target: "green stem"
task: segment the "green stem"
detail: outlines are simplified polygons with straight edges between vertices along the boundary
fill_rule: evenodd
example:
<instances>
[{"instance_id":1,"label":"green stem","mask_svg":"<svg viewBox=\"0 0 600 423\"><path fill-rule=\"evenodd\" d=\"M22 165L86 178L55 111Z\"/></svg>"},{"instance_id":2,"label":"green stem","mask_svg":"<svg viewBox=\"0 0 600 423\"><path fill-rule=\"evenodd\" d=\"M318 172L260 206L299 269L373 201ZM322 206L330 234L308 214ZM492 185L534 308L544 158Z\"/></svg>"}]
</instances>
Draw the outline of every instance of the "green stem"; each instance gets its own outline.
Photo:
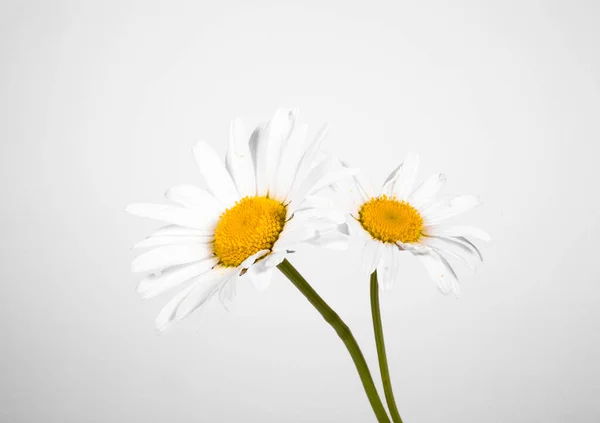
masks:
<instances>
[{"instance_id":1,"label":"green stem","mask_svg":"<svg viewBox=\"0 0 600 423\"><path fill-rule=\"evenodd\" d=\"M332 326L345 345L353 360L372 408L379 422L386 423L390 423L390 420L378 394L371 375L364 357L352 333L348 327L337 314L318 294L286 258L282 263L278 265L279 270L286 276L317 310L328 323Z\"/></svg>"},{"instance_id":2,"label":"green stem","mask_svg":"<svg viewBox=\"0 0 600 423\"><path fill-rule=\"evenodd\" d=\"M384 340L379 302L379 289L376 269L371 275L370 280L370 289L372 316L377 350L380 370L387 404L394 423L403 423L395 402L388 366Z\"/></svg>"}]
</instances>

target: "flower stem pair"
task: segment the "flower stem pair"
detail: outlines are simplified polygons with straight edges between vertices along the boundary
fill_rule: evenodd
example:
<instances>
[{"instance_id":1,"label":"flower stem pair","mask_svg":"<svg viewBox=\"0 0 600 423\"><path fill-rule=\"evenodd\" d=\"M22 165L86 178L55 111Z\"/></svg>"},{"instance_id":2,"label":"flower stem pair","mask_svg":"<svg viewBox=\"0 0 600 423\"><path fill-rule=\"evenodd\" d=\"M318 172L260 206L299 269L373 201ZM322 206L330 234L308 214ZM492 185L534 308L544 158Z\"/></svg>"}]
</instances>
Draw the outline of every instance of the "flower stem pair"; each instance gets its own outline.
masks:
<instances>
[{"instance_id":1,"label":"flower stem pair","mask_svg":"<svg viewBox=\"0 0 600 423\"><path fill-rule=\"evenodd\" d=\"M277 268L287 277L317 310L336 332L346 347L355 365L367 396L373 410L379 422L384 423L390 423L390 419L382 403L365 359L351 331L339 316L318 294L286 258ZM403 423L395 405L388 368L379 308L378 285L376 271L371 276L371 302L374 328L380 367L386 400L394 423Z\"/></svg>"}]
</instances>

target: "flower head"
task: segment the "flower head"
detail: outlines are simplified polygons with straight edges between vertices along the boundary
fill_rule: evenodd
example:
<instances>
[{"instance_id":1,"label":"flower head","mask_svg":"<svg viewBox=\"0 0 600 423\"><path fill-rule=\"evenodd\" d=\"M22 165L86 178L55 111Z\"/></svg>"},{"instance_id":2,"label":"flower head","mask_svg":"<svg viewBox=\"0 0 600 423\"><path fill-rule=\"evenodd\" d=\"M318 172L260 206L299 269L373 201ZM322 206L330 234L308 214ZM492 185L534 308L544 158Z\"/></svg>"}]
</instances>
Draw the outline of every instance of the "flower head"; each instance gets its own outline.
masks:
<instances>
[{"instance_id":1,"label":"flower head","mask_svg":"<svg viewBox=\"0 0 600 423\"><path fill-rule=\"evenodd\" d=\"M438 193L447 179L443 174L434 174L415 188L419 159L417 154L409 154L403 162L390 174L379 193L373 195L358 177L354 177L354 183L349 191L351 201L349 222L354 233L364 242L363 267L369 274L377 270L385 288L389 288L396 278L399 268L399 255L406 251L416 256L425 266L430 276L444 295L453 292L457 297L460 293L458 278L450 261L455 260L463 261L473 269L472 259L483 260L479 250L469 238L474 238L488 242L492 239L483 230L470 226L460 226L447 224L447 219L463 213L479 205L481 201L476 197L467 195L451 198L438 198Z\"/></svg>"},{"instance_id":2,"label":"flower head","mask_svg":"<svg viewBox=\"0 0 600 423\"><path fill-rule=\"evenodd\" d=\"M264 288L269 282L273 269L289 254L306 244L343 248L348 234L343 214L336 211L331 201L316 194L338 180L353 175L353 170L341 167L338 162L319 153L321 145L329 130L323 127L311 144L305 145L307 126L298 124L296 110L277 110L270 123L257 127L248 138L238 120L231 124L229 147L224 164L208 144L199 141L193 151L209 190L189 185L175 186L164 195L178 205L135 204L128 206L127 211L139 216L152 218L170 223L135 246L154 248L132 261L132 272L151 273L140 281L137 291L145 298L153 297L185 282L191 282L170 300L157 318L157 328L162 330L173 321L182 319L202 305L217 292L223 302L232 298L237 280L242 278L251 280L257 288Z\"/></svg>"}]
</instances>

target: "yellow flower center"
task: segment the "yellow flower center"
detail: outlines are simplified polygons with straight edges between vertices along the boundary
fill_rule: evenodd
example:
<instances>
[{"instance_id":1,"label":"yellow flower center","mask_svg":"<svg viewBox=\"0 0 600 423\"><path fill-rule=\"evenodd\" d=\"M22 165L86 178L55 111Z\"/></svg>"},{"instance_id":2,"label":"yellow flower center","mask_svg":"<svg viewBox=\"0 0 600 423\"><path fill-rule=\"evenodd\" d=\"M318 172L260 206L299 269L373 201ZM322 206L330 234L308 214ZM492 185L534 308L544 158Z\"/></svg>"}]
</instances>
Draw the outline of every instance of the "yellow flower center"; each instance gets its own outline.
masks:
<instances>
[{"instance_id":1,"label":"yellow flower center","mask_svg":"<svg viewBox=\"0 0 600 423\"><path fill-rule=\"evenodd\" d=\"M377 198L374 198L363 204L359 211L359 221L365 230L375 238L383 242L392 243L399 241L405 243L415 242L419 240L423 226L423 219L417 210L408 203L404 201L398 201L396 198L383 195Z\"/></svg>"},{"instance_id":2,"label":"yellow flower center","mask_svg":"<svg viewBox=\"0 0 600 423\"><path fill-rule=\"evenodd\" d=\"M228 267L237 267L248 257L262 250L270 250L278 238L285 224L286 214L286 206L280 202L267 197L245 197L221 214L216 226L214 244L214 251L220 260L221 264Z\"/></svg>"}]
</instances>

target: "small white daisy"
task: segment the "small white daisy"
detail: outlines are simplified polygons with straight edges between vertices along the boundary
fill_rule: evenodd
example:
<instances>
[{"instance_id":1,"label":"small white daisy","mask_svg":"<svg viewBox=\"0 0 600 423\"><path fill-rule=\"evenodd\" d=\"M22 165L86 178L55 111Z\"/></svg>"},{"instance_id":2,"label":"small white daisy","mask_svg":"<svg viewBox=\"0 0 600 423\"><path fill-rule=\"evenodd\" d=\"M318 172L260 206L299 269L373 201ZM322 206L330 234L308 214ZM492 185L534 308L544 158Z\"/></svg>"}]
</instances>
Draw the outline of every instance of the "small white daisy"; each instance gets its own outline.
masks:
<instances>
[{"instance_id":1,"label":"small white daisy","mask_svg":"<svg viewBox=\"0 0 600 423\"><path fill-rule=\"evenodd\" d=\"M457 276L449 261L451 259L462 260L474 271L472 259L482 260L482 254L468 237L490 242L490 236L482 230L471 226L459 226L448 224L446 220L463 213L479 205L480 201L476 196L468 195L451 198L436 198L447 178L442 174L435 174L415 188L419 159L417 154L411 153L405 159L388 177L379 194L373 195L363 182L356 176L348 197L351 201L349 222L352 232L358 236L360 241L364 241L363 269L370 274L376 270L384 288L389 289L395 280L399 270L399 255L405 251L412 253L422 262L442 293L447 294L452 292L459 297L460 289Z\"/></svg>"},{"instance_id":2,"label":"small white daisy","mask_svg":"<svg viewBox=\"0 0 600 423\"><path fill-rule=\"evenodd\" d=\"M325 126L310 145L305 145L307 126L296 123L297 111L280 109L269 123L256 128L248 140L240 122L236 119L231 125L229 146L224 165L210 145L199 141L192 150L209 190L188 185L176 186L167 191L165 197L179 205L134 204L127 207L127 211L135 215L164 221L171 224L160 229L135 247L154 247L132 261L132 271L150 274L139 282L137 290L143 298L153 297L187 281L192 282L172 298L159 314L155 325L161 331L174 321L181 320L200 307L217 292L223 302L232 298L237 280L242 277L250 279L257 288L262 289L269 283L274 268L301 245L310 244L336 248L344 248L348 232L344 215L334 209L331 201L315 195L331 184L356 172L342 166L331 158L322 158L321 145L329 130Z\"/></svg>"}]
</instances>

